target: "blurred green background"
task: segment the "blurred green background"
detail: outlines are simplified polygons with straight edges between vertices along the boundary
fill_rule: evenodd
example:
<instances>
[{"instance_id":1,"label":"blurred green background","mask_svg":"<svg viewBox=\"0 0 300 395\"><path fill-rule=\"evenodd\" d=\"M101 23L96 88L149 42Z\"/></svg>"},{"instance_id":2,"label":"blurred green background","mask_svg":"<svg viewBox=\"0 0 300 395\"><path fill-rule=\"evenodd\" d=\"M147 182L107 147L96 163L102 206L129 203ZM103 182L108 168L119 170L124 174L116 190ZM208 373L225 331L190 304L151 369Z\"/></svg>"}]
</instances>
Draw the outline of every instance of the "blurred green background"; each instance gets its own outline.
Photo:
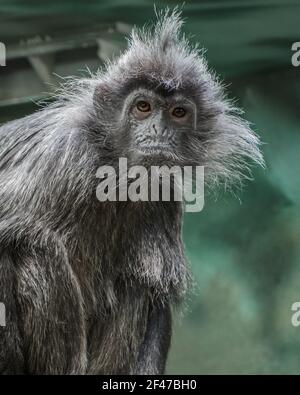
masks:
<instances>
[{"instance_id":1,"label":"blurred green background","mask_svg":"<svg viewBox=\"0 0 300 395\"><path fill-rule=\"evenodd\" d=\"M186 19L185 32L207 49L206 55L211 66L227 83L229 93L245 111L245 117L252 122L264 143L263 148L267 170L255 169L253 181L246 184L244 189L236 196L219 192L217 198L207 196L204 210L197 214L186 214L184 226L184 239L196 282L195 290L189 297L184 315L177 315L172 349L168 365L168 373L197 374L224 374L285 373L298 374L300 370L300 329L291 325L291 305L300 300L300 188L299 174L300 138L300 69L291 65L292 44L300 40L300 1L278 0L214 0L210 1L186 1L182 12ZM82 74L85 64L93 71L101 65L101 59L119 51L126 44L124 36L134 24L140 25L154 18L153 1L89 0L53 0L49 1L19 0L0 0L0 41L7 45L7 67L0 67L0 123L37 110L36 101L44 97L60 79L57 75ZM158 8L177 5L178 1L155 1Z\"/></svg>"}]
</instances>

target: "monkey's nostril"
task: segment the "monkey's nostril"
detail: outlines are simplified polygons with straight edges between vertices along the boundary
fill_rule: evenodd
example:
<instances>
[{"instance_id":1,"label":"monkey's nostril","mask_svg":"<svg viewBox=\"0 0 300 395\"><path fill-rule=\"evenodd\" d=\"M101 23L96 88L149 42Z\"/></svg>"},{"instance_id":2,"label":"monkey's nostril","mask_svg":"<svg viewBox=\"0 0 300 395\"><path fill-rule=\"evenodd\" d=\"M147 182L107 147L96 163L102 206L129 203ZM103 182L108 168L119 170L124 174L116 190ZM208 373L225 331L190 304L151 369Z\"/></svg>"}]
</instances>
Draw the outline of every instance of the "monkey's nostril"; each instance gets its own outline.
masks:
<instances>
[{"instance_id":1,"label":"monkey's nostril","mask_svg":"<svg viewBox=\"0 0 300 395\"><path fill-rule=\"evenodd\" d=\"M153 126L153 129L156 134L158 134L156 129L155 124L151 125Z\"/></svg>"}]
</instances>

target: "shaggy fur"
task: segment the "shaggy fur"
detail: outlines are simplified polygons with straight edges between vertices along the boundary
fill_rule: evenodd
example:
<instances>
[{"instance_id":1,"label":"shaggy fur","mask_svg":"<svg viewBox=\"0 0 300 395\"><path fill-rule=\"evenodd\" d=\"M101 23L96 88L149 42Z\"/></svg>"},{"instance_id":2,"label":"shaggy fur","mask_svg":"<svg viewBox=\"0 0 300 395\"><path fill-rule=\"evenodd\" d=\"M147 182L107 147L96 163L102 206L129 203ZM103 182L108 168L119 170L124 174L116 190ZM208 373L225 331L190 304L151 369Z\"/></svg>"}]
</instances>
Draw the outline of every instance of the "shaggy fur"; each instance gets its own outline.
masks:
<instances>
[{"instance_id":1,"label":"shaggy fur","mask_svg":"<svg viewBox=\"0 0 300 395\"><path fill-rule=\"evenodd\" d=\"M141 86L170 93L185 92L197 103L197 124L195 130L184 134L180 150L171 161L179 165L205 165L206 185L213 186L219 183L239 182L248 171L247 160L251 159L261 164L262 159L258 146L258 139L233 106L225 99L222 88L215 77L209 72L201 51L190 47L187 41L180 33L182 23L178 11L161 14L154 28L133 31L127 51L104 69L86 79L67 82L54 103L27 117L4 125L0 129L0 301L6 304L7 326L0 328L0 371L4 373L63 374L136 373L140 374L163 373L170 340L170 304L179 301L187 289L188 273L181 237L182 207L179 202L113 202L99 203L96 198L97 168L102 165L116 165L118 157L129 157L130 164L141 163L141 158L132 155L123 137L126 130L121 109L128 93Z\"/></svg>"}]
</instances>

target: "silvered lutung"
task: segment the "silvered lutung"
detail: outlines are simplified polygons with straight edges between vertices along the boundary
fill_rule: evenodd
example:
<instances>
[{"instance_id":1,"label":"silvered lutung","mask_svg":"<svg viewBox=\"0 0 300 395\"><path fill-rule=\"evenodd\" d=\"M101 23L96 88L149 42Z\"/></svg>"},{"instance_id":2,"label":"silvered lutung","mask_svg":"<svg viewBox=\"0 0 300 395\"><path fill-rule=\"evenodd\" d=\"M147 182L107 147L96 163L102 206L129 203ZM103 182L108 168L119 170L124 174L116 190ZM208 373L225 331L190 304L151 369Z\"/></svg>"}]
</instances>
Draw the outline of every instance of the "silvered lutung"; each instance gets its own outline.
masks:
<instances>
[{"instance_id":1,"label":"silvered lutung","mask_svg":"<svg viewBox=\"0 0 300 395\"><path fill-rule=\"evenodd\" d=\"M220 183L240 182L248 170L248 159L262 163L258 139L224 95L221 85L209 71L201 52L191 47L180 31L182 22L177 11L161 15L153 28L133 31L126 52L92 77L67 83L55 102L32 115L3 125L0 129L0 300L6 306L6 327L0 327L0 372L6 373L53 374L152 374L164 372L171 334L171 305L179 302L187 289L189 275L181 237L182 217L182 203L174 201L139 202L99 202L96 197L97 169L105 165L117 166L119 157L127 157L128 165L205 166L206 185L210 188Z\"/></svg>"}]
</instances>

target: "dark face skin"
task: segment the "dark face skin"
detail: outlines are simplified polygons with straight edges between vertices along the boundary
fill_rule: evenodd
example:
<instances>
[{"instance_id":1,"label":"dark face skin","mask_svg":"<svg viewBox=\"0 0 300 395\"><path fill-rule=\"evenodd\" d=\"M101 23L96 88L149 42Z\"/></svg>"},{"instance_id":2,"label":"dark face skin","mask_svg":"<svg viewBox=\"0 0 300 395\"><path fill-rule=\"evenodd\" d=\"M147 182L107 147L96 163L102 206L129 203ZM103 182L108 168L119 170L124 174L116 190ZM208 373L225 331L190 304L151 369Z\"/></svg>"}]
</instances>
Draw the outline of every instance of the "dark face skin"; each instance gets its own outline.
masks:
<instances>
[{"instance_id":1,"label":"dark face skin","mask_svg":"<svg viewBox=\"0 0 300 395\"><path fill-rule=\"evenodd\" d=\"M126 98L121 115L122 118L127 120L125 129L126 129L127 138L130 142L130 154L149 159L159 158L163 159L172 158L176 161L176 157L182 157L182 144L188 133L195 131L196 121L196 105L189 99L181 94L176 94L165 96L148 89L139 89L134 91Z\"/></svg>"}]
</instances>

